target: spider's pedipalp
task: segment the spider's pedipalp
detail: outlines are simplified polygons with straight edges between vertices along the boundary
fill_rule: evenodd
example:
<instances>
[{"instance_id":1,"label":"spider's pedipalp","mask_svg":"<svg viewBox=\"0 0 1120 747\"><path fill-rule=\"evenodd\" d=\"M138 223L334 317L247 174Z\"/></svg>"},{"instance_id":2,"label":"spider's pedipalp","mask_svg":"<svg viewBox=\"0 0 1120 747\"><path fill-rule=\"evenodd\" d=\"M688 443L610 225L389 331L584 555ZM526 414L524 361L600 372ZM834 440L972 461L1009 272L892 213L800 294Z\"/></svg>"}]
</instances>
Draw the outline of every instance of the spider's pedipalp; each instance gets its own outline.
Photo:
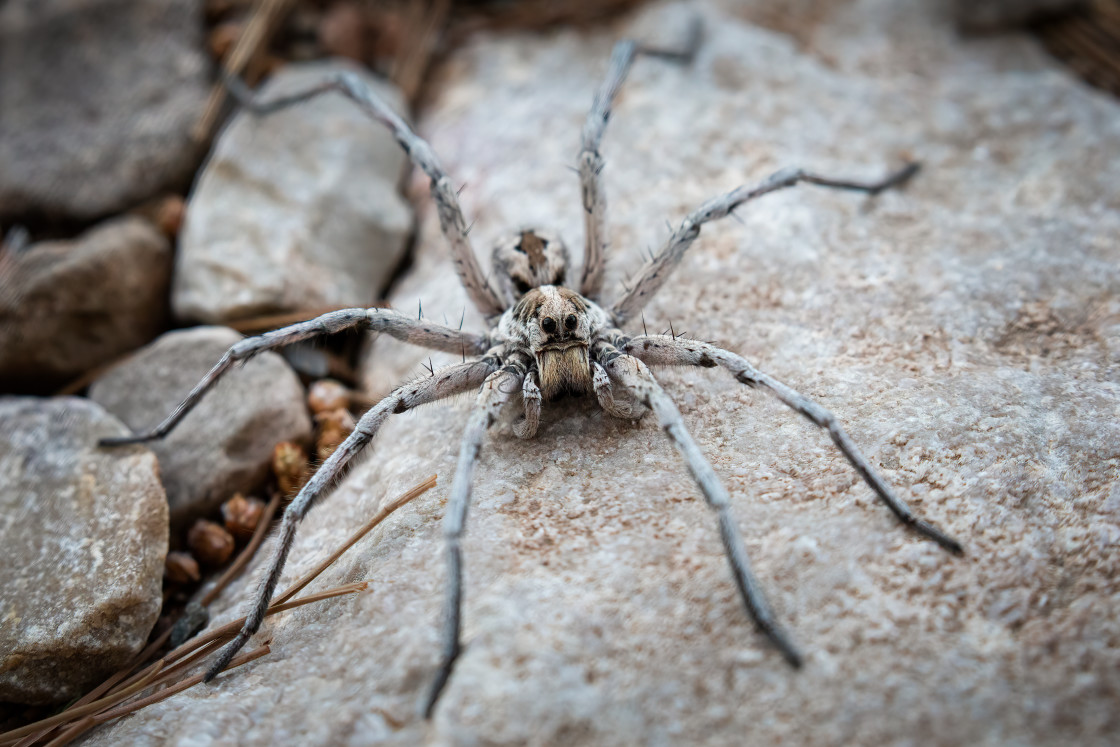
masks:
<instances>
[{"instance_id":1,"label":"spider's pedipalp","mask_svg":"<svg viewBox=\"0 0 1120 747\"><path fill-rule=\"evenodd\" d=\"M515 422L513 427L514 433L518 438L525 439L534 438L538 429L541 410L542 397L538 381L536 370L530 370L525 375L522 387L522 398L524 406L524 414L522 418Z\"/></svg>"},{"instance_id":2,"label":"spider's pedipalp","mask_svg":"<svg viewBox=\"0 0 1120 747\"><path fill-rule=\"evenodd\" d=\"M726 555L743 602L758 627L779 650L790 665L796 668L802 665L801 655L775 620L763 593L752 572L740 532L730 512L730 500L727 492L685 426L678 409L641 360L631 355L621 354L611 346L604 345L596 348L597 357L603 364L612 380L629 391L637 400L652 410L666 434L681 454L709 506L717 512L720 532Z\"/></svg>"},{"instance_id":3,"label":"spider's pedipalp","mask_svg":"<svg viewBox=\"0 0 1120 747\"><path fill-rule=\"evenodd\" d=\"M483 383L463 434L456 470L448 500L443 529L445 536L449 578L444 617L442 658L440 665L423 707L424 718L430 718L441 693L449 678L461 648L462 568L460 541L465 527L471 492L471 483L483 440L488 429L495 422L502 407L521 385L529 362L527 356L512 356L505 367L490 374Z\"/></svg>"},{"instance_id":4,"label":"spider's pedipalp","mask_svg":"<svg viewBox=\"0 0 1120 747\"><path fill-rule=\"evenodd\" d=\"M637 420L644 416L648 410L642 403L631 398L621 401L615 396L611 382L605 368L597 360L593 360L591 364L594 389L599 406L611 416L622 419Z\"/></svg>"},{"instance_id":5,"label":"spider's pedipalp","mask_svg":"<svg viewBox=\"0 0 1120 747\"><path fill-rule=\"evenodd\" d=\"M487 356L481 360L452 365L438 371L432 376L400 386L363 415L353 431L319 468L285 511L276 547L256 594L253 605L239 634L223 648L206 673L206 681L210 680L223 670L261 625L294 540L298 525L318 500L332 491L353 464L353 460L368 444L391 414L402 413L419 405L437 401L477 388L500 365L496 356Z\"/></svg>"},{"instance_id":6,"label":"spider's pedipalp","mask_svg":"<svg viewBox=\"0 0 1120 747\"><path fill-rule=\"evenodd\" d=\"M235 343L166 419L149 432L126 437L106 438L98 442L102 446L116 446L149 441L165 436L194 408L210 388L235 365L246 361L259 353L292 344L296 342L355 328L387 333L399 340L446 352L463 352L475 355L487 350L487 337L412 318L394 310L375 308L367 309L355 308L329 312L311 320L290 325L253 337L246 338Z\"/></svg>"},{"instance_id":7,"label":"spider's pedipalp","mask_svg":"<svg viewBox=\"0 0 1120 747\"><path fill-rule=\"evenodd\" d=\"M810 173L799 169L782 169L756 185L745 185L708 201L689 214L673 232L659 253L647 262L622 297L615 302L610 311L615 324L621 326L634 317L664 284L698 236L704 224L727 216L744 203L771 192L794 186L802 181L831 188L864 192L874 195L886 189L901 185L918 171L918 163L909 163L876 183L837 179Z\"/></svg>"},{"instance_id":8,"label":"spider's pedipalp","mask_svg":"<svg viewBox=\"0 0 1120 747\"><path fill-rule=\"evenodd\" d=\"M309 100L333 90L353 100L366 115L387 127L415 166L419 167L431 179L431 194L436 205L442 231L451 246L453 263L460 280L472 301L482 314L488 317L499 315L505 308L481 269L468 236L469 229L458 200L458 193L429 144L415 133L402 117L398 114L357 75L340 71L306 90L269 101L260 101L239 78L227 73L223 75L224 83L240 104L256 114L266 115Z\"/></svg>"},{"instance_id":9,"label":"spider's pedipalp","mask_svg":"<svg viewBox=\"0 0 1120 747\"><path fill-rule=\"evenodd\" d=\"M931 524L915 516L909 507L891 489L863 455L831 412L793 389L757 369L740 356L712 345L694 340L652 335L632 338L623 348L627 352L651 365L687 365L705 367L721 366L729 371L738 381L753 387L761 387L772 393L776 398L826 431L847 460L900 521L953 554L960 555L964 550L959 542Z\"/></svg>"}]
</instances>

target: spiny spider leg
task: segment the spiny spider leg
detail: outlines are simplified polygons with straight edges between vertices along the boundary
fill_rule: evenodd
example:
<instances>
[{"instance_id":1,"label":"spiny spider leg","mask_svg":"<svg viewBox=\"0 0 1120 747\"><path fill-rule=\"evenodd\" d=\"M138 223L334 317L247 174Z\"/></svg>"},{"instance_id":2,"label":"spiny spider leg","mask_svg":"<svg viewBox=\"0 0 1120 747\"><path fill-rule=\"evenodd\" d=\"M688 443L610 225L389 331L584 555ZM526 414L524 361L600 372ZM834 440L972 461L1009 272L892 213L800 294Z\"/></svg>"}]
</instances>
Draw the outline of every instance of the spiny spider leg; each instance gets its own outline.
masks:
<instances>
[{"instance_id":1,"label":"spiny spider leg","mask_svg":"<svg viewBox=\"0 0 1120 747\"><path fill-rule=\"evenodd\" d=\"M578 158L578 164L585 221L585 253L579 288L582 295L592 300L599 300L603 282L605 253L609 244L608 230L606 224L607 202L602 177L604 162L599 150L614 100L635 58L639 53L688 64L694 56L700 42L700 26L698 18L693 20L685 46L680 49L662 49L639 45L632 40L623 40L616 43L609 62L607 74L596 93L581 134L581 151Z\"/></svg>"},{"instance_id":2,"label":"spiny spider leg","mask_svg":"<svg viewBox=\"0 0 1120 747\"><path fill-rule=\"evenodd\" d=\"M339 484L351 465L353 458L365 448L391 414L402 413L419 405L438 401L479 387L499 365L498 349L494 349L483 359L449 366L438 371L434 375L400 386L363 415L350 435L319 468L285 511L275 550L258 589L251 609L240 632L221 651L206 673L205 681L209 681L223 670L261 625L295 538L297 527L307 513L320 498L328 494Z\"/></svg>"},{"instance_id":3,"label":"spiny spider leg","mask_svg":"<svg viewBox=\"0 0 1120 747\"><path fill-rule=\"evenodd\" d=\"M446 544L449 578L444 615L442 659L424 706L424 718L430 718L440 695L448 680L461 650L460 640L462 596L462 569L460 541L465 525L470 499L472 478L486 432L495 421L502 407L522 384L527 364L527 357L523 354L508 361L505 367L490 374L482 386L464 432L455 473L447 505L443 528Z\"/></svg>"},{"instance_id":4,"label":"spiny spider leg","mask_svg":"<svg viewBox=\"0 0 1120 747\"><path fill-rule=\"evenodd\" d=\"M643 362L636 357L622 354L608 343L598 346L596 356L605 367L612 380L630 391L637 400L651 409L657 417L660 425L684 458L690 472L711 508L717 512L721 539L739 591L748 612L759 628L772 642L791 666L799 668L802 662L801 656L774 618L757 581L752 573L741 535L731 514L729 496L685 426L678 409Z\"/></svg>"},{"instance_id":5,"label":"spiny spider leg","mask_svg":"<svg viewBox=\"0 0 1120 747\"><path fill-rule=\"evenodd\" d=\"M522 387L522 397L524 405L524 417L515 423L513 429L516 436L522 439L529 439L535 436L539 426L542 397L539 385L537 370L531 370L525 375Z\"/></svg>"},{"instance_id":6,"label":"spiny spider leg","mask_svg":"<svg viewBox=\"0 0 1120 747\"><path fill-rule=\"evenodd\" d=\"M662 286L682 259L685 252L699 235L704 224L727 216L744 203L768 193L793 186L802 181L827 187L865 192L874 195L884 190L904 183L918 171L920 164L910 163L878 182L863 182L834 179L814 174L798 169L785 169L777 172L755 186L746 185L708 201L687 216L673 233L659 253L647 262L630 288L614 305L611 311L616 325L621 326L634 316Z\"/></svg>"},{"instance_id":7,"label":"spiny spider leg","mask_svg":"<svg viewBox=\"0 0 1120 747\"><path fill-rule=\"evenodd\" d=\"M621 402L615 397L609 376L603 366L597 361L591 361L593 387L600 408L613 417L623 419L638 420L649 411L641 403L631 399Z\"/></svg>"},{"instance_id":8,"label":"spiny spider leg","mask_svg":"<svg viewBox=\"0 0 1120 747\"><path fill-rule=\"evenodd\" d=\"M468 236L469 227L464 218L458 199L458 193L429 144L414 133L407 123L356 74L340 71L307 90L264 102L259 101L240 79L227 73L223 77L224 83L239 102L255 114L266 115L309 100L330 91L337 91L354 101L364 113L387 127L408 156L431 179L431 194L436 204L442 230L451 247L454 266L462 284L475 305L484 316L491 317L501 314L504 307L480 267Z\"/></svg>"},{"instance_id":9,"label":"spiny spider leg","mask_svg":"<svg viewBox=\"0 0 1120 747\"><path fill-rule=\"evenodd\" d=\"M99 441L100 446L113 446L143 442L161 438L171 431L185 415L193 409L209 389L235 364L246 361L259 353L307 339L358 327L388 334L400 340L440 351L476 355L485 351L488 346L484 336L471 333L416 319L393 310L380 308L364 309L355 308L330 312L312 320L291 325L254 337L243 339L233 345L164 421L147 433L124 437L105 438Z\"/></svg>"},{"instance_id":10,"label":"spiny spider leg","mask_svg":"<svg viewBox=\"0 0 1120 747\"><path fill-rule=\"evenodd\" d=\"M900 521L953 554L962 555L963 549L959 542L927 522L916 517L908 506L898 497L878 474L859 450L831 412L789 387L755 368L741 356L705 343L688 339L652 335L633 338L623 346L623 350L650 365L686 365L704 367L720 366L726 369L740 382L752 387L762 387L768 390L782 402L828 432L832 440L853 467Z\"/></svg>"}]
</instances>

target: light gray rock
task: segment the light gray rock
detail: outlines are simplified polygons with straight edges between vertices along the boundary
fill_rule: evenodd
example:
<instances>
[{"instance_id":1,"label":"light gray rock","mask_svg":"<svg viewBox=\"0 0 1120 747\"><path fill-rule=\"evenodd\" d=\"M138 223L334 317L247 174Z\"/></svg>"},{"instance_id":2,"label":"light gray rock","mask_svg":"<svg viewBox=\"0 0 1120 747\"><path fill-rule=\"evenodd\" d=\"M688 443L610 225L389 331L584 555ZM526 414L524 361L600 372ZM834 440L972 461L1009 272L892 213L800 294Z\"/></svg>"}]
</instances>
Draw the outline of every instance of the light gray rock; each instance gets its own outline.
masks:
<instances>
[{"instance_id":1,"label":"light gray rock","mask_svg":"<svg viewBox=\"0 0 1120 747\"><path fill-rule=\"evenodd\" d=\"M377 299L402 256L411 227L411 210L397 190L405 156L385 129L364 116L353 102L333 93L264 118L241 111L221 135L190 197L177 260L172 299L174 313L181 319L220 322L258 314L345 305L368 306ZM336 70L356 71L399 110L404 110L399 92L348 62L288 64L262 90L266 98L308 89Z\"/></svg>"},{"instance_id":2,"label":"light gray rock","mask_svg":"<svg viewBox=\"0 0 1120 747\"><path fill-rule=\"evenodd\" d=\"M4 547L0 571L0 701L47 705L72 699L127 663L144 644L160 612L163 563L168 545L168 511L156 458L143 446L110 451L96 447L99 438L127 435L125 426L94 403L74 397L49 399L0 397L0 547Z\"/></svg>"},{"instance_id":3,"label":"light gray rock","mask_svg":"<svg viewBox=\"0 0 1120 747\"><path fill-rule=\"evenodd\" d=\"M148 444L158 457L170 507L173 531L183 528L189 520L210 512L236 492L251 490L266 477L274 445L281 441L307 442L312 427L303 401L304 391L296 376L278 354L265 352L227 374L167 437ZM100 378L90 388L89 396L127 424L135 432L147 431L167 417L232 344L242 338L236 331L222 327L203 327L167 333Z\"/></svg>"},{"instance_id":4,"label":"light gray rock","mask_svg":"<svg viewBox=\"0 0 1120 747\"><path fill-rule=\"evenodd\" d=\"M0 255L0 382L8 389L56 386L153 339L166 325L167 296L173 260L170 243L150 222L138 217L120 217L105 222L70 241L46 241Z\"/></svg>"},{"instance_id":5,"label":"light gray rock","mask_svg":"<svg viewBox=\"0 0 1120 747\"><path fill-rule=\"evenodd\" d=\"M0 219L14 219L29 215L87 220L128 207L166 188L185 184L200 153L189 132L201 111L208 88L201 5L197 0L10 0L0 10L0 176Z\"/></svg>"},{"instance_id":6,"label":"light gray rock","mask_svg":"<svg viewBox=\"0 0 1120 747\"><path fill-rule=\"evenodd\" d=\"M168 743L513 744L1108 744L1116 739L1120 682L1120 389L1120 279L1115 264L1120 232L1120 105L1075 81L1025 35L962 43L939 1L839 3L804 29L812 45L742 20L756 9L700 4L706 40L692 68L639 59L622 93L603 145L611 210L611 290L665 239L671 222L710 197L791 164L851 177L876 177L910 152L926 165L906 189L872 198L806 186L769 196L705 231L665 290L645 310L646 325L719 341L834 410L889 482L921 513L965 541L966 557L954 558L899 526L819 431L766 396L713 369L658 372L729 492L760 582L807 660L793 672L747 621L726 566L715 523L674 450L653 421L631 426L569 401L547 409L537 439L519 442L502 423L484 447L465 541L465 650L431 725L416 714L437 667L444 574L440 524L471 396L396 417L379 434L364 462L302 525L282 586L314 566L385 497L436 471L441 486L394 517L317 582L315 588L370 578L370 592L271 619L272 653L206 688L196 688L98 734L90 744ZM607 32L480 36L448 62L421 128L458 182L480 255L501 231L537 224L557 228L579 251L582 217L574 165L581 125L616 34L682 22L657 6ZM417 269L395 302L456 325L466 296L447 292L450 265L429 205ZM260 567L223 595L213 625L243 613ZM399 352L376 345L367 378L383 387L402 365Z\"/></svg>"}]
</instances>

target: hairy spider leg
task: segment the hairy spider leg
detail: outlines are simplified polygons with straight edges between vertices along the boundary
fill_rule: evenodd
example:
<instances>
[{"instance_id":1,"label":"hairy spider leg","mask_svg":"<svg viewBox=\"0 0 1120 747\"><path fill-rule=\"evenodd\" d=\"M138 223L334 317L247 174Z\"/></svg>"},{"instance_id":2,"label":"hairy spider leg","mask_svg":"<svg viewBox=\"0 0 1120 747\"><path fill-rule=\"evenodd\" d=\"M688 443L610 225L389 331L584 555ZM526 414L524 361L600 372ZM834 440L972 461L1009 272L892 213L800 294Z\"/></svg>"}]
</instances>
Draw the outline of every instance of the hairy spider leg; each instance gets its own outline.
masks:
<instances>
[{"instance_id":1,"label":"hairy spider leg","mask_svg":"<svg viewBox=\"0 0 1120 747\"><path fill-rule=\"evenodd\" d=\"M490 374L482 386L465 428L443 525L449 574L442 635L443 643L441 661L423 708L424 718L430 718L461 651L462 565L460 541L465 527L475 467L478 461L482 443L489 428L495 422L502 407L522 385L528 363L527 356L513 356L504 367Z\"/></svg>"},{"instance_id":2,"label":"hairy spider leg","mask_svg":"<svg viewBox=\"0 0 1120 747\"><path fill-rule=\"evenodd\" d=\"M690 25L684 45L677 49L664 49L642 46L631 40L620 40L613 48L606 76L596 92L581 133L581 150L577 159L585 224L585 250L579 289L582 296L598 302L603 285L606 252L609 245L606 193L602 175L605 163L599 151L614 101L637 55L642 54L688 64L694 57L700 42L700 23L697 17Z\"/></svg>"},{"instance_id":3,"label":"hairy spider leg","mask_svg":"<svg viewBox=\"0 0 1120 747\"><path fill-rule=\"evenodd\" d=\"M355 457L367 446L390 415L404 412L420 405L438 401L480 387L500 364L496 349L480 360L451 365L428 377L400 386L363 415L354 430L319 468L285 511L274 551L256 592L252 606L239 633L220 652L206 673L205 680L210 681L225 668L237 653L261 626L295 538L298 525L318 500L332 491L349 471Z\"/></svg>"},{"instance_id":4,"label":"hairy spider leg","mask_svg":"<svg viewBox=\"0 0 1120 747\"><path fill-rule=\"evenodd\" d=\"M456 189L428 143L417 135L401 117L356 74L339 71L309 89L267 101L259 101L238 77L226 73L223 79L230 92L246 108L259 115L266 115L309 100L333 90L353 100L366 115L386 126L413 163L431 179L431 194L436 205L442 231L451 247L453 264L461 282L475 306L486 317L498 316L504 309L502 302L482 271L468 236L470 227L463 216Z\"/></svg>"},{"instance_id":5,"label":"hairy spider leg","mask_svg":"<svg viewBox=\"0 0 1120 747\"><path fill-rule=\"evenodd\" d=\"M644 363L639 358L621 353L608 343L597 348L598 357L613 381L626 389L640 402L651 409L658 419L659 425L683 457L690 472L709 506L717 512L720 534L726 555L743 602L751 618L792 667L799 668L802 662L801 655L775 620L759 584L752 573L742 537L731 513L729 495L686 427L678 409Z\"/></svg>"},{"instance_id":6,"label":"hairy spider leg","mask_svg":"<svg viewBox=\"0 0 1120 747\"><path fill-rule=\"evenodd\" d=\"M879 181L866 183L819 176L800 169L783 169L754 186L746 185L708 201L687 216L669 238L663 248L643 266L636 279L610 310L615 324L621 327L640 311L643 307L664 284L698 236L704 224L727 216L744 203L766 194L804 182L832 188L865 192L874 195L886 189L900 185L913 176L919 169L919 163L910 163Z\"/></svg>"},{"instance_id":7,"label":"hairy spider leg","mask_svg":"<svg viewBox=\"0 0 1120 747\"><path fill-rule=\"evenodd\" d=\"M465 351L473 355L481 354L488 348L487 337L412 318L394 310L380 308L362 309L355 308L329 312L312 320L294 324L254 337L242 339L232 346L165 420L148 432L131 436L106 438L99 440L100 446L116 446L144 442L164 437L191 411L220 378L236 364L244 362L262 352L318 336L331 334L353 328L367 329L377 333L385 333L399 340L436 350L455 353Z\"/></svg>"},{"instance_id":8,"label":"hairy spider leg","mask_svg":"<svg viewBox=\"0 0 1120 747\"><path fill-rule=\"evenodd\" d=\"M632 339L624 345L623 350L651 365L714 367L719 366L727 370L740 382L749 386L764 388L780 401L826 431L838 449L868 485L901 522L919 534L935 542L951 553L959 555L964 551L959 542L929 523L915 516L903 500L898 497L866 459L831 412L783 383L760 371L739 355L700 341L662 336L640 336Z\"/></svg>"}]
</instances>

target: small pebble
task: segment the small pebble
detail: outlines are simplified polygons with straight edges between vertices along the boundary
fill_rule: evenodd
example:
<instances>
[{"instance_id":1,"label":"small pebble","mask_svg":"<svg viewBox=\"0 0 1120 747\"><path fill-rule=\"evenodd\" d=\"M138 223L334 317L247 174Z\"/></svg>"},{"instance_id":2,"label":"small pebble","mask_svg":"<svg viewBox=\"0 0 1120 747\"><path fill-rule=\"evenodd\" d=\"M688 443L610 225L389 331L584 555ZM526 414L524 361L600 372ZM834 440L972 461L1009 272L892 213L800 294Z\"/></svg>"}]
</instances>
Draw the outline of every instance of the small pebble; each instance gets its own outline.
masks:
<instances>
[{"instance_id":1,"label":"small pebble","mask_svg":"<svg viewBox=\"0 0 1120 747\"><path fill-rule=\"evenodd\" d=\"M265 507L264 502L256 498L247 498L238 492L222 505L221 510L225 528L236 537L245 538L252 535L256 529Z\"/></svg>"},{"instance_id":2,"label":"small pebble","mask_svg":"<svg viewBox=\"0 0 1120 747\"><path fill-rule=\"evenodd\" d=\"M320 461L326 460L349 435L354 429L356 424L352 415L344 408L317 413L315 417L318 427L318 433L316 443L316 452Z\"/></svg>"},{"instance_id":3,"label":"small pebble","mask_svg":"<svg viewBox=\"0 0 1120 747\"><path fill-rule=\"evenodd\" d=\"M228 561L234 550L235 544L233 536L223 527L215 522L201 519L196 521L188 533L188 545L194 555L203 564L209 566L219 566Z\"/></svg>"},{"instance_id":4,"label":"small pebble","mask_svg":"<svg viewBox=\"0 0 1120 747\"><path fill-rule=\"evenodd\" d=\"M170 195L160 201L155 218L155 223L168 238L173 238L177 236L182 225L186 207L184 199L178 195Z\"/></svg>"},{"instance_id":5,"label":"small pebble","mask_svg":"<svg viewBox=\"0 0 1120 747\"><path fill-rule=\"evenodd\" d=\"M273 453L272 468L281 492L285 497L291 497L302 488L309 476L308 456L304 449L295 443L286 441L276 444Z\"/></svg>"},{"instance_id":6,"label":"small pebble","mask_svg":"<svg viewBox=\"0 0 1120 747\"><path fill-rule=\"evenodd\" d=\"M308 395L308 407L315 414L331 410L344 409L350 407L350 392L344 385L332 379L320 379L311 385Z\"/></svg>"},{"instance_id":7,"label":"small pebble","mask_svg":"<svg viewBox=\"0 0 1120 747\"><path fill-rule=\"evenodd\" d=\"M165 561L165 578L172 583L181 584L190 584L200 580L200 571L198 563L189 552L173 551L167 554Z\"/></svg>"}]
</instances>

